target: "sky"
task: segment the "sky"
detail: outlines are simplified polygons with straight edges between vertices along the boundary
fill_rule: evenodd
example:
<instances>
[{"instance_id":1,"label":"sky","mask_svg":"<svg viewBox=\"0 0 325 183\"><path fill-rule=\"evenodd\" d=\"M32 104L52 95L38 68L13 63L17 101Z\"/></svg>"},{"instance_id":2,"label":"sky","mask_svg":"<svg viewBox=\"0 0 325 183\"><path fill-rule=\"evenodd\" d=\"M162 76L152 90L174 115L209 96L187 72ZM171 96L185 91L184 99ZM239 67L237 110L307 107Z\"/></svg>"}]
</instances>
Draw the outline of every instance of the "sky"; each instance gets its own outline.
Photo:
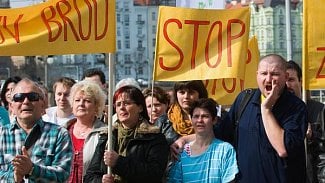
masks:
<instances>
[{"instance_id":1,"label":"sky","mask_svg":"<svg viewBox=\"0 0 325 183\"><path fill-rule=\"evenodd\" d=\"M44 0L9 0L10 2L10 6L13 8L23 7L33 5L43 1Z\"/></svg>"}]
</instances>

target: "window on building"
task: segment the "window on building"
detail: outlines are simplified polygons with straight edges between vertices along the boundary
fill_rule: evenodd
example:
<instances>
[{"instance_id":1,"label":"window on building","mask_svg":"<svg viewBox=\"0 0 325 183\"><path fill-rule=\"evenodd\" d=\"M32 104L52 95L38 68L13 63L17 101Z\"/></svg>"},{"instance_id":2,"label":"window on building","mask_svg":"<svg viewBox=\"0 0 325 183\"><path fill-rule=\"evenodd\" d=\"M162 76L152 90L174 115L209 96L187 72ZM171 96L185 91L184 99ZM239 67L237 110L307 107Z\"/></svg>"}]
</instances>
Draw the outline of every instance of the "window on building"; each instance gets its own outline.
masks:
<instances>
[{"instance_id":1,"label":"window on building","mask_svg":"<svg viewBox=\"0 0 325 183\"><path fill-rule=\"evenodd\" d=\"M130 54L125 54L124 57L125 63L130 63L131 62L131 58Z\"/></svg>"},{"instance_id":2,"label":"window on building","mask_svg":"<svg viewBox=\"0 0 325 183\"><path fill-rule=\"evenodd\" d=\"M272 44L273 43L269 42L267 44L267 49L272 49Z\"/></svg>"},{"instance_id":3,"label":"window on building","mask_svg":"<svg viewBox=\"0 0 325 183\"><path fill-rule=\"evenodd\" d=\"M123 6L124 10L128 12L129 10L129 2L124 2Z\"/></svg>"},{"instance_id":4,"label":"window on building","mask_svg":"<svg viewBox=\"0 0 325 183\"><path fill-rule=\"evenodd\" d=\"M142 20L142 16L143 15L139 14L137 16L137 21L141 21Z\"/></svg>"},{"instance_id":5,"label":"window on building","mask_svg":"<svg viewBox=\"0 0 325 183\"><path fill-rule=\"evenodd\" d=\"M125 41L125 48L129 49L130 47L130 40L128 39L126 40Z\"/></svg>"},{"instance_id":6,"label":"window on building","mask_svg":"<svg viewBox=\"0 0 325 183\"><path fill-rule=\"evenodd\" d=\"M153 38L152 41L152 46L155 47L156 42L156 38Z\"/></svg>"},{"instance_id":7,"label":"window on building","mask_svg":"<svg viewBox=\"0 0 325 183\"><path fill-rule=\"evenodd\" d=\"M284 31L285 30L281 29L279 31L279 37L281 41L284 37Z\"/></svg>"},{"instance_id":8,"label":"window on building","mask_svg":"<svg viewBox=\"0 0 325 183\"><path fill-rule=\"evenodd\" d=\"M117 22L121 22L121 18L119 13L117 13L116 16L116 20Z\"/></svg>"},{"instance_id":9,"label":"window on building","mask_svg":"<svg viewBox=\"0 0 325 183\"><path fill-rule=\"evenodd\" d=\"M122 48L121 41L122 40L118 40L117 42L117 46L119 50Z\"/></svg>"},{"instance_id":10,"label":"window on building","mask_svg":"<svg viewBox=\"0 0 325 183\"><path fill-rule=\"evenodd\" d=\"M141 48L142 48L142 40L138 40L138 47Z\"/></svg>"},{"instance_id":11,"label":"window on building","mask_svg":"<svg viewBox=\"0 0 325 183\"><path fill-rule=\"evenodd\" d=\"M279 47L280 45L280 49L284 49L285 47L284 46L284 42L280 41L279 45L280 43Z\"/></svg>"},{"instance_id":12,"label":"window on building","mask_svg":"<svg viewBox=\"0 0 325 183\"><path fill-rule=\"evenodd\" d=\"M138 31L138 35L141 35L142 33L142 27L138 27L137 29Z\"/></svg>"},{"instance_id":13,"label":"window on building","mask_svg":"<svg viewBox=\"0 0 325 183\"><path fill-rule=\"evenodd\" d=\"M129 27L125 27L124 30L125 39L130 39L130 32Z\"/></svg>"},{"instance_id":14,"label":"window on building","mask_svg":"<svg viewBox=\"0 0 325 183\"><path fill-rule=\"evenodd\" d=\"M283 15L280 15L279 18L279 23L280 25L284 25L285 23L284 22L285 20Z\"/></svg>"},{"instance_id":15,"label":"window on building","mask_svg":"<svg viewBox=\"0 0 325 183\"><path fill-rule=\"evenodd\" d=\"M267 25L271 25L272 23L271 22L271 18L269 16L267 19Z\"/></svg>"},{"instance_id":16,"label":"window on building","mask_svg":"<svg viewBox=\"0 0 325 183\"><path fill-rule=\"evenodd\" d=\"M117 27L117 36L121 36L121 27Z\"/></svg>"},{"instance_id":17,"label":"window on building","mask_svg":"<svg viewBox=\"0 0 325 183\"><path fill-rule=\"evenodd\" d=\"M152 34L156 34L157 29L156 31L157 28L156 25L152 25Z\"/></svg>"},{"instance_id":18,"label":"window on building","mask_svg":"<svg viewBox=\"0 0 325 183\"><path fill-rule=\"evenodd\" d=\"M142 75L143 73L143 67L140 67L139 65L138 69L138 73L136 74Z\"/></svg>"},{"instance_id":19,"label":"window on building","mask_svg":"<svg viewBox=\"0 0 325 183\"><path fill-rule=\"evenodd\" d=\"M138 53L138 60L141 61L143 60L143 54L142 53Z\"/></svg>"},{"instance_id":20,"label":"window on building","mask_svg":"<svg viewBox=\"0 0 325 183\"><path fill-rule=\"evenodd\" d=\"M156 18L156 12L152 12L152 20L155 21L156 21L157 16Z\"/></svg>"},{"instance_id":21,"label":"window on building","mask_svg":"<svg viewBox=\"0 0 325 183\"><path fill-rule=\"evenodd\" d=\"M129 14L125 14L124 17L124 24L128 26L129 24Z\"/></svg>"},{"instance_id":22,"label":"window on building","mask_svg":"<svg viewBox=\"0 0 325 183\"><path fill-rule=\"evenodd\" d=\"M125 75L131 75L131 67L125 67Z\"/></svg>"}]
</instances>

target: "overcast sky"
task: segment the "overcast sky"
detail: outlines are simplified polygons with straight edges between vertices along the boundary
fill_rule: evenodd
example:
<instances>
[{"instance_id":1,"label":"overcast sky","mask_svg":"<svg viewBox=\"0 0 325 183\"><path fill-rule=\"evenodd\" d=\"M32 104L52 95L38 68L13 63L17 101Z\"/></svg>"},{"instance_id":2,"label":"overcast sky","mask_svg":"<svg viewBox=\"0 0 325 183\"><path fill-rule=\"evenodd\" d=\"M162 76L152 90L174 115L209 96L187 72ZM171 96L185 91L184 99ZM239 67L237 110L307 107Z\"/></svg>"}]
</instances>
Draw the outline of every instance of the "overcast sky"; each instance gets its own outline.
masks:
<instances>
[{"instance_id":1,"label":"overcast sky","mask_svg":"<svg viewBox=\"0 0 325 183\"><path fill-rule=\"evenodd\" d=\"M10 6L13 8L23 7L33 5L43 1L44 0L10 0Z\"/></svg>"}]
</instances>

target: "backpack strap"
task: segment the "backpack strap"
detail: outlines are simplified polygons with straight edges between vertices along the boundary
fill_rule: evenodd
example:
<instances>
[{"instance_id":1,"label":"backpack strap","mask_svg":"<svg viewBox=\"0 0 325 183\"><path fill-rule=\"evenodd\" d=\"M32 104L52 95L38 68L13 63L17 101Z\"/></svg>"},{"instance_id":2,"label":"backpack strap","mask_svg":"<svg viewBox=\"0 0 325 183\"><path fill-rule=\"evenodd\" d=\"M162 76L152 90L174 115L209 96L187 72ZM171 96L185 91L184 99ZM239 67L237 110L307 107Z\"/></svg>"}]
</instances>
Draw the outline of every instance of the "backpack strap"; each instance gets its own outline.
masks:
<instances>
[{"instance_id":1,"label":"backpack strap","mask_svg":"<svg viewBox=\"0 0 325 183\"><path fill-rule=\"evenodd\" d=\"M234 136L234 146L237 150L237 145L238 129L239 121L243 112L244 112L245 108L252 97L256 90L257 89L253 89L249 88L250 89L246 89L242 92L244 92L243 96L244 95L241 99L240 103L237 110L236 109L235 118L235 124L234 129L235 127Z\"/></svg>"},{"instance_id":2,"label":"backpack strap","mask_svg":"<svg viewBox=\"0 0 325 183\"><path fill-rule=\"evenodd\" d=\"M37 124L32 130L29 135L28 135L24 145L26 149L27 150L31 148L39 138L40 138L41 134L40 126Z\"/></svg>"}]
</instances>

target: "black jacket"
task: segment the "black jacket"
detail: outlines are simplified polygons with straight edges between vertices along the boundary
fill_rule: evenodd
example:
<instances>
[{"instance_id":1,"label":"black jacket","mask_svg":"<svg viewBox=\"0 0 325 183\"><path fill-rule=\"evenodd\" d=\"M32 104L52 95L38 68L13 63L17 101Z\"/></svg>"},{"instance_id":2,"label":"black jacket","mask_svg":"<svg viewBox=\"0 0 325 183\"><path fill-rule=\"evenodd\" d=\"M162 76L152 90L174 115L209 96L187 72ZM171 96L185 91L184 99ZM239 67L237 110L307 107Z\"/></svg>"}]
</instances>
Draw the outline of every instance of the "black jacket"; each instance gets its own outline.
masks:
<instances>
[{"instance_id":1,"label":"black jacket","mask_svg":"<svg viewBox=\"0 0 325 183\"><path fill-rule=\"evenodd\" d=\"M145 183L160 183L165 172L168 160L169 148L165 136L161 133L159 128L148 124L147 122L142 122L137 130L136 137L132 140L131 140L127 146L127 153L126 157L120 155L115 166L112 169L112 173L120 176L129 183L136 183L140 182ZM101 134L94 155L84 178L84 182L102 183L102 177L107 171L107 167L104 163L103 159L103 155L106 148L107 136L107 131L102 133ZM118 146L117 145L117 129L114 129L113 134L113 139L114 149L117 153Z\"/></svg>"}]
</instances>

